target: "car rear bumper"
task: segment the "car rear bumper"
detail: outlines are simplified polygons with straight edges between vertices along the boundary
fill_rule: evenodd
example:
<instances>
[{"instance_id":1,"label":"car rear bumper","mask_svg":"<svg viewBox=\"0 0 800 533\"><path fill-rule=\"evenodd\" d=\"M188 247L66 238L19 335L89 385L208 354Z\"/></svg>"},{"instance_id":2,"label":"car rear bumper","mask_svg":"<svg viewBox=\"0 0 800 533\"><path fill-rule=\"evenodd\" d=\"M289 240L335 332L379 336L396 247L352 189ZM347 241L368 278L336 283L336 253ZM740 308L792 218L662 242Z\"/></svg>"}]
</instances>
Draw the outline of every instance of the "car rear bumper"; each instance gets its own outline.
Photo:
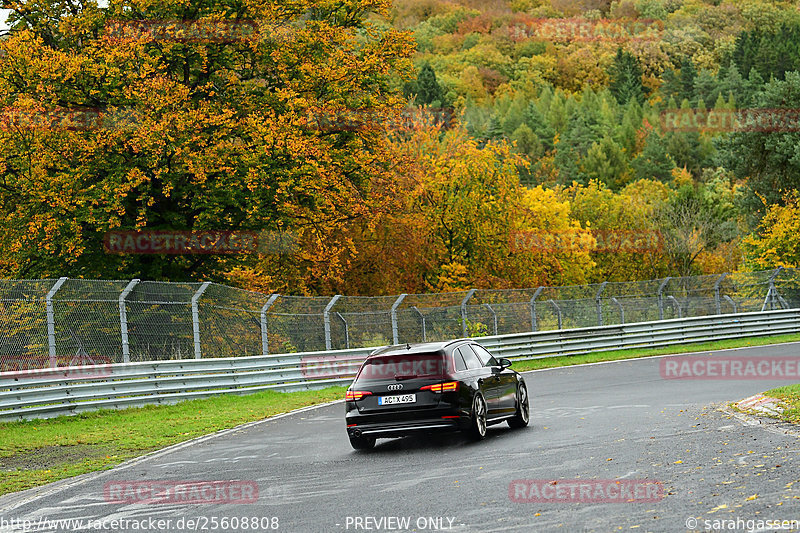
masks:
<instances>
[{"instance_id":1,"label":"car rear bumper","mask_svg":"<svg viewBox=\"0 0 800 533\"><path fill-rule=\"evenodd\" d=\"M419 409L383 412L371 412L363 413L353 408L347 411L345 418L349 436L392 437L407 435L419 432L457 430L469 424L469 412L463 410L452 404L442 403L439 407L431 409Z\"/></svg>"},{"instance_id":2,"label":"car rear bumper","mask_svg":"<svg viewBox=\"0 0 800 533\"><path fill-rule=\"evenodd\" d=\"M347 432L350 437L358 437L362 436L373 437L395 437L407 435L419 432L457 430L462 427L462 422L459 416L458 418L434 418L414 420L399 422L387 422L358 424L352 425L354 423L348 422Z\"/></svg>"}]
</instances>

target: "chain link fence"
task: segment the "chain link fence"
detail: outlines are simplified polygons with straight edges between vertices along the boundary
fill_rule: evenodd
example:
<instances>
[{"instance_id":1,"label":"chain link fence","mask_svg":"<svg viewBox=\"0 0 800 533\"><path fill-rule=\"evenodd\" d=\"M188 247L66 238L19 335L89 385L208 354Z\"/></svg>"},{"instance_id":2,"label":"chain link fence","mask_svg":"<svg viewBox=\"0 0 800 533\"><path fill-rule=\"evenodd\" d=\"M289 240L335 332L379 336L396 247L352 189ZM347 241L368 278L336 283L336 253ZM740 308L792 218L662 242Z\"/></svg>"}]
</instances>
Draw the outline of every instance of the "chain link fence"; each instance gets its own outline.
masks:
<instances>
[{"instance_id":1,"label":"chain link fence","mask_svg":"<svg viewBox=\"0 0 800 533\"><path fill-rule=\"evenodd\" d=\"M544 330L587 327L710 315L800 308L800 270L780 268L768 271L557 287L542 287L514 290L473 290L434 294L405 294L397 296L361 297L352 296L306 297L261 294L212 283L87 280L80 279L0 280L0 371L141 361L188 359L206 357L243 357L255 355L354 348Z\"/></svg>"}]
</instances>

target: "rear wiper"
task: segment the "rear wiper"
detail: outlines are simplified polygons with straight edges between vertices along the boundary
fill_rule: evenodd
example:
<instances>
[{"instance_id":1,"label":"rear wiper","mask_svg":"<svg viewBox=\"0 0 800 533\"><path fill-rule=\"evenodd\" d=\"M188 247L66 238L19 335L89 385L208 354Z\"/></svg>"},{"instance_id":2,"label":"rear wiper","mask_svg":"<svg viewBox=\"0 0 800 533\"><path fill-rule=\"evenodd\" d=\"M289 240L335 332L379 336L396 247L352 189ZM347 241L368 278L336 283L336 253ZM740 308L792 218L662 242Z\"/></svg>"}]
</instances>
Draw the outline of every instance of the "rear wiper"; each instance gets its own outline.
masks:
<instances>
[{"instance_id":1,"label":"rear wiper","mask_svg":"<svg viewBox=\"0 0 800 533\"><path fill-rule=\"evenodd\" d=\"M395 375L394 378L397 381L407 380L416 378L418 376L410 375Z\"/></svg>"}]
</instances>

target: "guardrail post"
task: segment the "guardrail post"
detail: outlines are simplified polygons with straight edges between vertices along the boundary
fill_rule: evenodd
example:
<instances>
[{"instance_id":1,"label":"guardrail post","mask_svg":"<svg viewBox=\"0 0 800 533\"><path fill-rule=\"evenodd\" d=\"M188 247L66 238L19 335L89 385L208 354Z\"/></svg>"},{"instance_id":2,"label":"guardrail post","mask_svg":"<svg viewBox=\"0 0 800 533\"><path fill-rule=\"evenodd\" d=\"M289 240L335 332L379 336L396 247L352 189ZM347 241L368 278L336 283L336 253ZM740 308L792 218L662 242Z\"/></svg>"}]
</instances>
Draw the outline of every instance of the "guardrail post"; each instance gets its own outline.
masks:
<instances>
[{"instance_id":1,"label":"guardrail post","mask_svg":"<svg viewBox=\"0 0 800 533\"><path fill-rule=\"evenodd\" d=\"M467 311L466 306L468 301L469 301L476 291L476 289L470 289L467 294L464 298L461 303L462 332L462 337L467 337Z\"/></svg>"},{"instance_id":2,"label":"guardrail post","mask_svg":"<svg viewBox=\"0 0 800 533\"><path fill-rule=\"evenodd\" d=\"M349 326L346 320L342 315L342 314L338 312L334 313L337 315L339 319L343 322L345 330L346 345L346 349L350 349L349 338Z\"/></svg>"},{"instance_id":3,"label":"guardrail post","mask_svg":"<svg viewBox=\"0 0 800 533\"><path fill-rule=\"evenodd\" d=\"M672 278L667 276L660 285L657 294L658 298L659 320L664 320L663 301L663 291L668 283Z\"/></svg>"},{"instance_id":4,"label":"guardrail post","mask_svg":"<svg viewBox=\"0 0 800 533\"><path fill-rule=\"evenodd\" d=\"M530 301L531 323L531 331L536 332L538 326L537 322L536 311L536 300L543 290L544 287L540 286L536 290Z\"/></svg>"},{"instance_id":5,"label":"guardrail post","mask_svg":"<svg viewBox=\"0 0 800 533\"><path fill-rule=\"evenodd\" d=\"M668 298L667 299L672 301L675 308L677 308L678 314L679 314L679 318L683 318L682 315L682 309L679 302L678 301L674 296L670 295L666 297Z\"/></svg>"},{"instance_id":6,"label":"guardrail post","mask_svg":"<svg viewBox=\"0 0 800 533\"><path fill-rule=\"evenodd\" d=\"M732 298L728 295L724 295L723 297L726 301L730 303L734 310L734 314L738 313L738 307L737 305Z\"/></svg>"},{"instance_id":7,"label":"guardrail post","mask_svg":"<svg viewBox=\"0 0 800 533\"><path fill-rule=\"evenodd\" d=\"M46 299L47 328L48 334L49 360L51 369L57 367L57 360L55 334L54 309L52 299L63 284L68 278L66 277L60 277L47 294Z\"/></svg>"},{"instance_id":8,"label":"guardrail post","mask_svg":"<svg viewBox=\"0 0 800 533\"><path fill-rule=\"evenodd\" d=\"M620 302L614 297L612 297L611 300L618 308L620 313L621 323L621 324L625 324L625 318L624 309Z\"/></svg>"},{"instance_id":9,"label":"guardrail post","mask_svg":"<svg viewBox=\"0 0 800 533\"><path fill-rule=\"evenodd\" d=\"M198 303L199 299L211 283L212 282L204 282L193 296L191 300L192 320L194 343L195 359L201 359L201 344L200 339L199 316L199 312Z\"/></svg>"},{"instance_id":10,"label":"guardrail post","mask_svg":"<svg viewBox=\"0 0 800 533\"><path fill-rule=\"evenodd\" d=\"M562 329L562 314L560 308L553 299L548 300L548 301L555 309L557 313L558 329Z\"/></svg>"},{"instance_id":11,"label":"guardrail post","mask_svg":"<svg viewBox=\"0 0 800 533\"><path fill-rule=\"evenodd\" d=\"M597 310L598 326L603 326L603 320L601 302L601 295L605 288L608 283L606 280L601 285L595 297L596 306Z\"/></svg>"},{"instance_id":12,"label":"guardrail post","mask_svg":"<svg viewBox=\"0 0 800 533\"><path fill-rule=\"evenodd\" d=\"M427 342L426 333L426 319L423 313L419 311L419 309L415 306L411 306L411 310L412 309L418 314L421 319L422 327L422 338L423 342Z\"/></svg>"},{"instance_id":13,"label":"guardrail post","mask_svg":"<svg viewBox=\"0 0 800 533\"><path fill-rule=\"evenodd\" d=\"M261 309L260 314L260 319L262 342L262 355L268 355L269 351L268 345L267 312L268 310L280 296L278 293L271 295L265 304Z\"/></svg>"},{"instance_id":14,"label":"guardrail post","mask_svg":"<svg viewBox=\"0 0 800 533\"><path fill-rule=\"evenodd\" d=\"M720 287L722 281L726 278L727 274L723 273L715 283L714 287L716 314L719 315L721 314Z\"/></svg>"},{"instance_id":15,"label":"guardrail post","mask_svg":"<svg viewBox=\"0 0 800 533\"><path fill-rule=\"evenodd\" d=\"M408 294L403 293L405 294L401 294L393 304L391 308L391 319L393 340L393 344L395 345L399 344L398 322L397 319L397 309Z\"/></svg>"},{"instance_id":16,"label":"guardrail post","mask_svg":"<svg viewBox=\"0 0 800 533\"><path fill-rule=\"evenodd\" d=\"M330 316L330 311L331 309L341 297L341 295L335 295L328 303L323 312L324 331L325 341L326 350L331 350L331 339Z\"/></svg>"},{"instance_id":17,"label":"guardrail post","mask_svg":"<svg viewBox=\"0 0 800 533\"><path fill-rule=\"evenodd\" d=\"M490 304L487 303L483 305L489 309L489 310L493 316L493 321L494 329L493 327L494 335L498 335L498 321L496 312L494 310Z\"/></svg>"},{"instance_id":18,"label":"guardrail post","mask_svg":"<svg viewBox=\"0 0 800 533\"><path fill-rule=\"evenodd\" d=\"M132 279L127 285L121 293L119 297L120 328L122 348L123 362L128 364L130 361L130 350L129 341L126 303L126 299L129 294L140 281L140 279Z\"/></svg>"}]
</instances>

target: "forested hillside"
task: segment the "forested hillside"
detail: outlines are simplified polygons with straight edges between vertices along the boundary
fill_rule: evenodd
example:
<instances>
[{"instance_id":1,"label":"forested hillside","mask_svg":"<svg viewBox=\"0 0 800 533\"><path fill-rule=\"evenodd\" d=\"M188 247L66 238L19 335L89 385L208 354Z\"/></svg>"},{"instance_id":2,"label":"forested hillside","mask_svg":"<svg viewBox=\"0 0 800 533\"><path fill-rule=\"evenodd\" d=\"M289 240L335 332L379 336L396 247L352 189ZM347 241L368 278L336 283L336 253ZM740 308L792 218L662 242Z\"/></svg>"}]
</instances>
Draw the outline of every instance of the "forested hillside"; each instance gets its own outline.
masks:
<instances>
[{"instance_id":1,"label":"forested hillside","mask_svg":"<svg viewBox=\"0 0 800 533\"><path fill-rule=\"evenodd\" d=\"M0 42L0 94L4 108L0 165L0 275L7 277L80 277L217 280L256 290L301 294L382 294L617 281L800 265L800 118L800 10L795 2L667 0L488 0L270 1L255 5L216 0L195 5L124 0L99 9L94 3L13 2L12 29ZM256 255L108 255L102 243L107 231L144 229L290 232L295 246ZM192 38L132 25L132 21L221 21L246 21L253 30L225 38ZM72 127L52 119L84 110L133 119ZM607 234L659 235L657 247L609 247L599 240ZM557 235L570 246L531 246L527 235Z\"/></svg>"}]
</instances>

